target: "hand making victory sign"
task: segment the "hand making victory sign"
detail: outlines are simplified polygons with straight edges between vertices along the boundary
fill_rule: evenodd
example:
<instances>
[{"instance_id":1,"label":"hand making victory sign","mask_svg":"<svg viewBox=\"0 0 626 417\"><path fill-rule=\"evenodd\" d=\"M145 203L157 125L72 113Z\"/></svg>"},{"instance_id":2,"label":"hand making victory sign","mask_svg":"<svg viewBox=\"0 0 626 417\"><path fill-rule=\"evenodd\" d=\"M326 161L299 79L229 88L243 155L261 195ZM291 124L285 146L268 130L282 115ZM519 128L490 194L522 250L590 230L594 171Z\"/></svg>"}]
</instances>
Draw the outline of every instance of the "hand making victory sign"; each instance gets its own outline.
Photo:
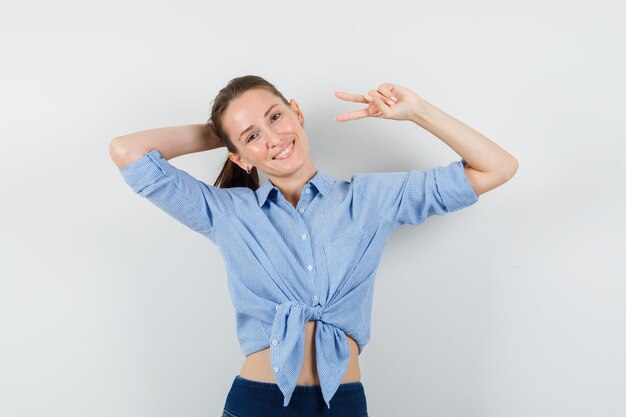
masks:
<instances>
[{"instance_id":1,"label":"hand making victory sign","mask_svg":"<svg viewBox=\"0 0 626 417\"><path fill-rule=\"evenodd\" d=\"M441 140L459 155L465 162L464 170L470 184L477 196L496 187L509 180L517 170L518 162L513 156L479 132L426 101L420 96L408 88L387 82L364 95L341 92L335 92L336 97L348 101L367 104L366 108L336 116L336 121L341 122L359 119L367 117L379 117L395 120L409 120L428 131Z\"/></svg>"},{"instance_id":2,"label":"hand making victory sign","mask_svg":"<svg viewBox=\"0 0 626 417\"><path fill-rule=\"evenodd\" d=\"M368 104L367 108L352 112L342 114L336 117L336 121L340 122L359 119L366 117L382 117L387 119L400 120L410 120L420 104L421 98L415 93L409 89L398 85L387 82L382 84L375 90L370 90L366 95L341 92L335 92L335 95L342 100Z\"/></svg>"}]
</instances>

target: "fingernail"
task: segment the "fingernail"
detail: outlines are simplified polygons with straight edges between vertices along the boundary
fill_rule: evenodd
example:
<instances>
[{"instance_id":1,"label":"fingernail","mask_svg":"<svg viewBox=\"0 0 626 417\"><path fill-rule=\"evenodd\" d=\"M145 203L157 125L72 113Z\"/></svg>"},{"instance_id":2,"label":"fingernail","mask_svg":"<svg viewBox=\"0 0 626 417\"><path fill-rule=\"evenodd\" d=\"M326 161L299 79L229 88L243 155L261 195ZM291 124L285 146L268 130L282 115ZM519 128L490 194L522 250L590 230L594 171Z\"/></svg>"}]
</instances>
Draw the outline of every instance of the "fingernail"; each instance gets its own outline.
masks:
<instances>
[{"instance_id":1,"label":"fingernail","mask_svg":"<svg viewBox=\"0 0 626 417\"><path fill-rule=\"evenodd\" d=\"M391 96L391 99L395 101L399 100L394 96Z\"/></svg>"},{"instance_id":2,"label":"fingernail","mask_svg":"<svg viewBox=\"0 0 626 417\"><path fill-rule=\"evenodd\" d=\"M364 95L365 99L369 101L373 101L373 98L368 95Z\"/></svg>"}]
</instances>

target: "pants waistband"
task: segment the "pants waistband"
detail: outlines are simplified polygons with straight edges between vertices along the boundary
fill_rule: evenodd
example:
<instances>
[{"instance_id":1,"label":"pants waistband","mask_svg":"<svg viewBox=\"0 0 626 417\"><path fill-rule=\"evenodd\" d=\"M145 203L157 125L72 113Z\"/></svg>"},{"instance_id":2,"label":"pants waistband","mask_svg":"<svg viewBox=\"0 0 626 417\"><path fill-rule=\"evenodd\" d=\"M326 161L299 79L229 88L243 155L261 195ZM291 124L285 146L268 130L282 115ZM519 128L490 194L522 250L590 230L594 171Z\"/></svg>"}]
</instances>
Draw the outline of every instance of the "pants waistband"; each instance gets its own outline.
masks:
<instances>
[{"instance_id":1,"label":"pants waistband","mask_svg":"<svg viewBox=\"0 0 626 417\"><path fill-rule=\"evenodd\" d=\"M274 391L281 391L276 383L272 383L250 380L237 375L234 381L234 385L250 387L257 389L262 389ZM363 384L359 381L353 382L343 383L339 385L337 392L359 390L363 390ZM315 385L307 386L301 385L296 385L294 392L294 394L299 393L321 392L321 385Z\"/></svg>"}]
</instances>

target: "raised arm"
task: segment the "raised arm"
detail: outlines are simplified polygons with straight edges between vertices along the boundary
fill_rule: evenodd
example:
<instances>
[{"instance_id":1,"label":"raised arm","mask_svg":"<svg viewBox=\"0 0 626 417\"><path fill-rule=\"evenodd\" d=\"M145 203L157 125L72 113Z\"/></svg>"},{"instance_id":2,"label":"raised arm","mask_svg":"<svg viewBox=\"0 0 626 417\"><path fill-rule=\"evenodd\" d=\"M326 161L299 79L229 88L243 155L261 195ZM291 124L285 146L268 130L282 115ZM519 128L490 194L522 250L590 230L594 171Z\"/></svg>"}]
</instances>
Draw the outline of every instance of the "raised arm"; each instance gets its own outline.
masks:
<instances>
[{"instance_id":1,"label":"raised arm","mask_svg":"<svg viewBox=\"0 0 626 417\"><path fill-rule=\"evenodd\" d=\"M367 95L336 92L338 98L348 101L353 101L368 104L367 108L357 111L337 116L337 121L344 121L353 120L365 117L380 117L397 120L409 120L427 130L440 139L461 156L467 164L464 168L466 176L476 195L482 194L503 184L513 177L518 168L518 160L491 140L467 125L434 106L409 89L396 84L384 83L375 90L370 90Z\"/></svg>"},{"instance_id":2,"label":"raised arm","mask_svg":"<svg viewBox=\"0 0 626 417\"><path fill-rule=\"evenodd\" d=\"M146 153L154 149L158 150L164 159L168 160L181 155L215 149L223 146L220 140L215 134L211 124L193 124L188 125L158 128L136 132L114 138L110 143L109 150L110 156L118 168L123 168L141 157Z\"/></svg>"},{"instance_id":3,"label":"raised arm","mask_svg":"<svg viewBox=\"0 0 626 417\"><path fill-rule=\"evenodd\" d=\"M461 156L468 164L464 168L468 181L478 196L507 182L513 177L519 166L518 160L497 144L469 126L422 99L421 104L410 120L427 130L440 139Z\"/></svg>"},{"instance_id":4,"label":"raised arm","mask_svg":"<svg viewBox=\"0 0 626 417\"><path fill-rule=\"evenodd\" d=\"M197 179L185 171L171 164L168 160L181 155L214 149L223 146L210 125L196 124L194 125L167 127L142 131L114 138L110 143L109 152L121 175L134 192L145 198L181 223L215 241L215 232L218 225L232 210L232 197L227 189L218 188Z\"/></svg>"}]
</instances>

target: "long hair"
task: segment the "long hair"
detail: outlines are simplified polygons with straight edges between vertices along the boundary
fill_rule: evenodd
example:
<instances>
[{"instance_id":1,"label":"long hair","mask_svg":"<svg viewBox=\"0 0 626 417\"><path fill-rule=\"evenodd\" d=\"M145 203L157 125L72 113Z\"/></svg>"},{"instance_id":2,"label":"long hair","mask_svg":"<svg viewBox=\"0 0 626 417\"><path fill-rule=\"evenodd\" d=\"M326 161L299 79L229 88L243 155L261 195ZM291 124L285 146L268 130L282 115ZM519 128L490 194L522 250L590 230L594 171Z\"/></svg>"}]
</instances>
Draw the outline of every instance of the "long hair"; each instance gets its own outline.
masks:
<instances>
[{"instance_id":1,"label":"long hair","mask_svg":"<svg viewBox=\"0 0 626 417\"><path fill-rule=\"evenodd\" d=\"M253 75L246 75L233 79L223 88L218 93L213 102L210 119L207 122L213 129L229 152L238 153L237 149L224 130L222 117L231 101L237 98L250 89L259 88L265 89L277 96L288 106L289 103L279 90L271 83L259 76ZM222 169L215 182L214 186L222 188L241 187L248 187L255 191L259 186L259 175L256 167L253 167L249 174L238 165L233 162L227 157Z\"/></svg>"}]
</instances>

